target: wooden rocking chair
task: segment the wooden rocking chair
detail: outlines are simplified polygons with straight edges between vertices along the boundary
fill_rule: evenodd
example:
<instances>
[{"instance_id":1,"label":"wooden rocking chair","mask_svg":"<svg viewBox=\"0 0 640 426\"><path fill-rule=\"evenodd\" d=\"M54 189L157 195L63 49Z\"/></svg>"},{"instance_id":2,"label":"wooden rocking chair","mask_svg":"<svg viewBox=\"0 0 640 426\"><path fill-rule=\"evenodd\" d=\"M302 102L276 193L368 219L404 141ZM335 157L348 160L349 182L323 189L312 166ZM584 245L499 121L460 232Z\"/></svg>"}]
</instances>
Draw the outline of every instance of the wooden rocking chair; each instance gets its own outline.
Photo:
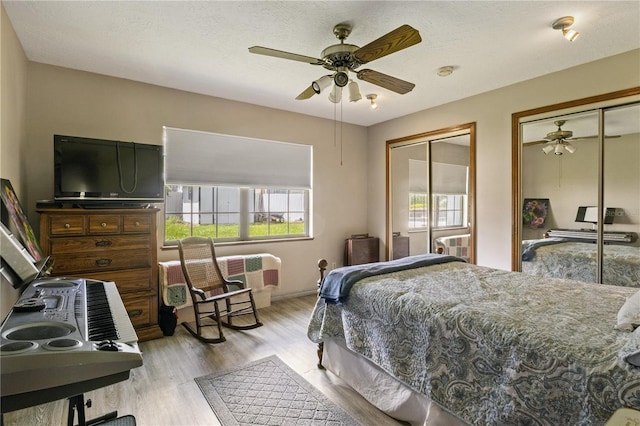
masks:
<instances>
[{"instance_id":1,"label":"wooden rocking chair","mask_svg":"<svg viewBox=\"0 0 640 426\"><path fill-rule=\"evenodd\" d=\"M191 295L195 318L195 329L187 322L183 323L184 327L194 336L206 343L220 343L226 340L223 334L222 326L238 330L244 330L256 328L263 325L259 320L251 288L247 288L242 281L225 279L221 273L215 256L214 243L211 238L195 237L190 237L179 241L179 252L182 269ZM239 325L233 324L233 317L253 315L253 320L248 324ZM203 335L202 329L209 326L217 326L218 332L218 337L207 337ZM220 302L224 302L221 310Z\"/></svg>"}]
</instances>

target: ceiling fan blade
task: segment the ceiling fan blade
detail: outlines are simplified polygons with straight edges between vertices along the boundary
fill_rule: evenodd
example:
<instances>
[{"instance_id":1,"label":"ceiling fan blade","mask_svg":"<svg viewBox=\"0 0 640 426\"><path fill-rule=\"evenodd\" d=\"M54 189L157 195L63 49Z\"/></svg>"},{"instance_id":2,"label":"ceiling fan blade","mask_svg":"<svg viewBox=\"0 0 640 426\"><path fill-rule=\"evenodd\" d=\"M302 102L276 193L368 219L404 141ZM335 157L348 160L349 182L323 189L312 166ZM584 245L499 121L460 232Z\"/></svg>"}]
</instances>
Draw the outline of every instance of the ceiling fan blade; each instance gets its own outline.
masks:
<instances>
[{"instance_id":1,"label":"ceiling fan blade","mask_svg":"<svg viewBox=\"0 0 640 426\"><path fill-rule=\"evenodd\" d=\"M298 100L303 100L311 98L312 96L316 94L316 93L311 85L310 86L298 95L295 99Z\"/></svg>"},{"instance_id":2,"label":"ceiling fan blade","mask_svg":"<svg viewBox=\"0 0 640 426\"><path fill-rule=\"evenodd\" d=\"M598 138L598 136L596 135L589 135L591 136L575 137L574 137L566 139L572 141L584 139L591 139ZM605 135L605 139L617 138L621 137L621 135Z\"/></svg>"},{"instance_id":3,"label":"ceiling fan blade","mask_svg":"<svg viewBox=\"0 0 640 426\"><path fill-rule=\"evenodd\" d=\"M359 63L363 64L409 47L422 41L419 32L410 26L405 24L368 44L356 50L353 54Z\"/></svg>"},{"instance_id":4,"label":"ceiling fan blade","mask_svg":"<svg viewBox=\"0 0 640 426\"><path fill-rule=\"evenodd\" d=\"M357 72L358 79L377 85L397 93L400 94L405 94L411 91L415 86L415 84L369 69L364 69Z\"/></svg>"},{"instance_id":5,"label":"ceiling fan blade","mask_svg":"<svg viewBox=\"0 0 640 426\"><path fill-rule=\"evenodd\" d=\"M545 139L541 140L536 140L527 142L523 142L523 145L535 145L547 143L551 142L555 142L548 140Z\"/></svg>"},{"instance_id":6,"label":"ceiling fan blade","mask_svg":"<svg viewBox=\"0 0 640 426\"><path fill-rule=\"evenodd\" d=\"M302 55L259 46L254 46L249 48L249 52L252 53L275 57L291 60L299 61L315 65L322 65L324 62L320 59L315 58L308 56Z\"/></svg>"}]
</instances>

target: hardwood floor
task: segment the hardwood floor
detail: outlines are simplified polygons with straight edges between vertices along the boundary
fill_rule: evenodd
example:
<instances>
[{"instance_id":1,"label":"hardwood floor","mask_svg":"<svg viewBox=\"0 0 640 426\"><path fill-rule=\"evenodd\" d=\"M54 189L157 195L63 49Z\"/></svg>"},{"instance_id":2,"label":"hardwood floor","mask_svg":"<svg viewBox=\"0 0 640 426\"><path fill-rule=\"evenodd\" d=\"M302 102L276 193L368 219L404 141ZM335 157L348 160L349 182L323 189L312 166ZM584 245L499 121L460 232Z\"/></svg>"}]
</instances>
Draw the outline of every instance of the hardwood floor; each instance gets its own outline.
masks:
<instances>
[{"instance_id":1,"label":"hardwood floor","mask_svg":"<svg viewBox=\"0 0 640 426\"><path fill-rule=\"evenodd\" d=\"M275 354L335 403L343 408L362 425L397 425L401 424L376 409L330 372L316 368L316 346L306 336L307 322L317 297L311 296L274 301L271 306L259 310L260 319L265 325L256 329L242 332L225 329L226 342L214 345L206 345L193 337L179 324L174 335L155 340L139 343L143 354L143 366L131 371L129 380L84 394L86 400L91 398L92 406L86 409L86 419L92 419L117 409L119 416L130 414L134 415L138 424L143 426L180 425L191 426L220 424L193 379L202 376ZM4 425L67 425L67 401L63 400L5 414Z\"/></svg>"}]
</instances>

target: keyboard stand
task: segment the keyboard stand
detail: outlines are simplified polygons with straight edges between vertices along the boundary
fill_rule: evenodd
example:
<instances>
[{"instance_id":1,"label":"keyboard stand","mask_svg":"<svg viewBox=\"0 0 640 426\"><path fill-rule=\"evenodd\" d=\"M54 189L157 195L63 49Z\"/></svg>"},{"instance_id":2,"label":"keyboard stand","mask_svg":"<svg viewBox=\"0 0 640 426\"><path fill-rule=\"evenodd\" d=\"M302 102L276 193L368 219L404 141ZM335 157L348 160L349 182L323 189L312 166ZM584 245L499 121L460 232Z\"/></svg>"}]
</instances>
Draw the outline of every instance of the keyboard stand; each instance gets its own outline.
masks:
<instances>
[{"instance_id":1,"label":"keyboard stand","mask_svg":"<svg viewBox=\"0 0 640 426\"><path fill-rule=\"evenodd\" d=\"M85 418L85 404L83 394L79 394L68 398L69 404L67 426L74 426L74 420L76 410L78 415L78 426L104 425L123 426L136 426L136 422L134 417L129 415L118 418L117 411L110 412L100 417L87 421ZM91 407L91 400L87 400L86 407Z\"/></svg>"}]
</instances>

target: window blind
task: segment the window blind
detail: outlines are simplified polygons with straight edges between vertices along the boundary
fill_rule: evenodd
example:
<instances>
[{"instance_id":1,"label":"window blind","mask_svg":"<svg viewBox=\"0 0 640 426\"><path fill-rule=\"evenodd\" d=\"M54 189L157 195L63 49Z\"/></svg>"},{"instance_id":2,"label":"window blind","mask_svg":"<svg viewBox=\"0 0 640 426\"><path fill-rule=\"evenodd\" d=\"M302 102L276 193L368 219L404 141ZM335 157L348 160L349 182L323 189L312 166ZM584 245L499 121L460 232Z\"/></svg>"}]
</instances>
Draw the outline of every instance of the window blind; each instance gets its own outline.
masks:
<instances>
[{"instance_id":1,"label":"window blind","mask_svg":"<svg viewBox=\"0 0 640 426\"><path fill-rule=\"evenodd\" d=\"M423 160L409 159L409 191L412 193L428 193L428 175L427 162Z\"/></svg>"},{"instance_id":2,"label":"window blind","mask_svg":"<svg viewBox=\"0 0 640 426\"><path fill-rule=\"evenodd\" d=\"M431 176L432 178L431 187L433 194L447 194L454 195L467 194L468 170L468 166L436 162L431 162ZM427 162L422 160L409 159L409 191L413 193L428 193L428 179Z\"/></svg>"},{"instance_id":3,"label":"window blind","mask_svg":"<svg viewBox=\"0 0 640 426\"><path fill-rule=\"evenodd\" d=\"M467 194L468 170L468 166L445 163L433 162L431 165L432 187L433 194L447 194L456 195Z\"/></svg>"},{"instance_id":4,"label":"window blind","mask_svg":"<svg viewBox=\"0 0 640 426\"><path fill-rule=\"evenodd\" d=\"M166 183L171 184L271 188L312 189L312 146L306 145L183 129L163 127L163 139L165 147L165 163Z\"/></svg>"}]
</instances>

